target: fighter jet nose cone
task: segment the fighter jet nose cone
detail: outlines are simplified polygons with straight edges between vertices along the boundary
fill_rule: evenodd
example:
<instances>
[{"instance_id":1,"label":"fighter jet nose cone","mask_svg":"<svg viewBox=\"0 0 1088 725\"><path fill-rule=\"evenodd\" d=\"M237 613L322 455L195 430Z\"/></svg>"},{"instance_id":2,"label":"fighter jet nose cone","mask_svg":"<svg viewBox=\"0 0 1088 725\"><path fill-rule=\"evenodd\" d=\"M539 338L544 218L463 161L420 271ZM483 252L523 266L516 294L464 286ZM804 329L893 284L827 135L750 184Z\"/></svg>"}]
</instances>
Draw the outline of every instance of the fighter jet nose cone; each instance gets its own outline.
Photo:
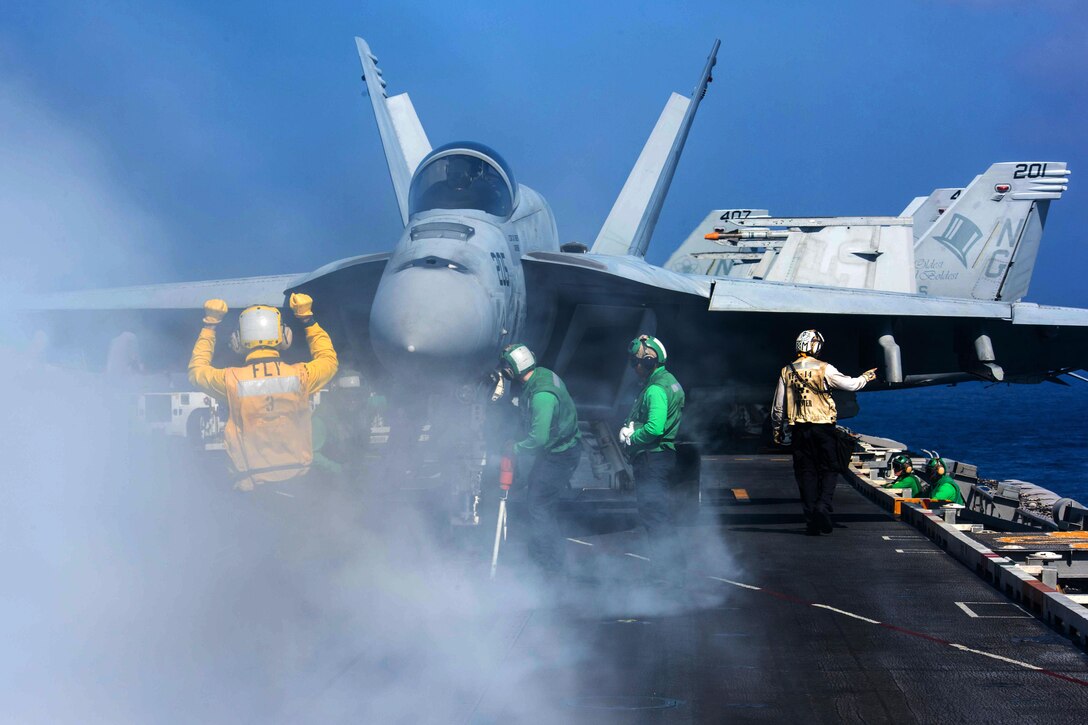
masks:
<instances>
[{"instance_id":1,"label":"fighter jet nose cone","mask_svg":"<svg viewBox=\"0 0 1088 725\"><path fill-rule=\"evenodd\" d=\"M486 366L493 353L498 334L495 311L486 292L472 276L454 270L410 268L390 275L381 282L371 310L370 331L375 351L385 367L395 375L406 376L421 374L463 375Z\"/></svg>"}]
</instances>

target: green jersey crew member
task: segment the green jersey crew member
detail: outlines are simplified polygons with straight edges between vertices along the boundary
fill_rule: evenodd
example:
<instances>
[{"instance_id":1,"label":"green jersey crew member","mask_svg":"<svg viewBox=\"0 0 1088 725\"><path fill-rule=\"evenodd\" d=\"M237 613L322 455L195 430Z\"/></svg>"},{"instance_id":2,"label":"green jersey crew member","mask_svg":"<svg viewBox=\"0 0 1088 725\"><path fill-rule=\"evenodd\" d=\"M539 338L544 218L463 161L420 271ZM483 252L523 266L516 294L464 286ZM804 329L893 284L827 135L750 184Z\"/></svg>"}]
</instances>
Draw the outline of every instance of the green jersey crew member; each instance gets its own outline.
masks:
<instances>
[{"instance_id":1,"label":"green jersey crew member","mask_svg":"<svg viewBox=\"0 0 1088 725\"><path fill-rule=\"evenodd\" d=\"M926 462L926 473L930 483L930 492L929 497L934 500L964 505L965 501L957 483L947 472L944 460L938 456L933 456Z\"/></svg>"},{"instance_id":2,"label":"green jersey crew member","mask_svg":"<svg viewBox=\"0 0 1088 725\"><path fill-rule=\"evenodd\" d=\"M639 517L648 537L652 566L668 578L681 574L684 558L681 544L677 541L675 525L669 508L668 485L677 465L676 444L686 395L679 382L666 368L666 349L658 338L641 334L629 344L628 351L630 364L644 385L629 415L627 424L619 432L620 441L628 447L633 469Z\"/></svg>"},{"instance_id":3,"label":"green jersey crew member","mask_svg":"<svg viewBox=\"0 0 1088 725\"><path fill-rule=\"evenodd\" d=\"M246 354L244 367L214 368L211 363L216 342L216 328L228 312L227 302L219 299L207 300L204 306L204 325L194 346L189 364L189 381L206 393L227 399L230 416L224 431L226 448L236 477L235 488L248 492L263 484L282 482L307 474L313 461L310 396L325 386L338 370L338 359L330 337L313 318L311 297L304 294L291 294L289 306L304 327L312 361L290 365L281 361L280 352L291 345L291 329L283 324L278 308L262 305L249 306L239 315L239 329L231 338L231 347L237 354Z\"/></svg>"},{"instance_id":4,"label":"green jersey crew member","mask_svg":"<svg viewBox=\"0 0 1088 725\"><path fill-rule=\"evenodd\" d=\"M845 376L829 363L818 360L825 338L817 330L809 329L801 332L794 343L798 358L781 369L772 404L772 419L774 439L777 444L787 444L792 437L794 472L799 491L808 535L830 534L834 530L831 518L833 497L838 475L835 432L837 412L831 389L857 391L876 378L875 369L871 369L856 377Z\"/></svg>"},{"instance_id":5,"label":"green jersey crew member","mask_svg":"<svg viewBox=\"0 0 1088 725\"><path fill-rule=\"evenodd\" d=\"M904 489L903 497L918 498L922 496L922 480L913 470L913 464L911 458L904 454L898 454L892 460L892 469L897 478L882 487L892 489Z\"/></svg>"},{"instance_id":6,"label":"green jersey crew member","mask_svg":"<svg viewBox=\"0 0 1088 725\"><path fill-rule=\"evenodd\" d=\"M563 550L557 515L558 506L562 492L569 489L572 476L579 462L581 450L576 408L563 382L556 373L538 365L532 351L522 343L506 346L501 356L499 373L520 388L519 399L523 420L524 437L514 445L514 454L529 465L529 471L525 479L530 533L529 554L543 571L557 574L563 567Z\"/></svg>"}]
</instances>

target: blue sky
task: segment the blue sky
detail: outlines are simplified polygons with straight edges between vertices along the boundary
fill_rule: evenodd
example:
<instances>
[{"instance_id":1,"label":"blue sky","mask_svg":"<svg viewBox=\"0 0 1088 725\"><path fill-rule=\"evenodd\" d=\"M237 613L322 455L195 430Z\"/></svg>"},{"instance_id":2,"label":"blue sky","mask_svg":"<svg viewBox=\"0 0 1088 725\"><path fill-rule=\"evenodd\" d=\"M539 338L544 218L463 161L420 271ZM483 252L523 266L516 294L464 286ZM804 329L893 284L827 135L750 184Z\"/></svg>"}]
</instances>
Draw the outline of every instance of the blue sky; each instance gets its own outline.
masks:
<instances>
[{"instance_id":1,"label":"blue sky","mask_svg":"<svg viewBox=\"0 0 1088 725\"><path fill-rule=\"evenodd\" d=\"M363 35L379 57L392 93L409 90L432 143L477 139L503 152L521 181L543 193L555 210L562 240L592 241L670 91L689 92L715 36L723 39L715 80L696 121L648 256L660 263L711 207L764 207L777 214L893 214L934 187L963 185L994 161L1065 160L1074 169L1069 192L1053 206L1029 299L1088 307L1086 239L1088 150L1088 11L1079 0L774 3L674 2L328 3L61 3L8 0L0 10L0 214L6 231L7 269L25 286L47 288L185 280L311 270L334 258L390 248L401 227L377 134L362 88L352 35Z\"/></svg>"}]
</instances>

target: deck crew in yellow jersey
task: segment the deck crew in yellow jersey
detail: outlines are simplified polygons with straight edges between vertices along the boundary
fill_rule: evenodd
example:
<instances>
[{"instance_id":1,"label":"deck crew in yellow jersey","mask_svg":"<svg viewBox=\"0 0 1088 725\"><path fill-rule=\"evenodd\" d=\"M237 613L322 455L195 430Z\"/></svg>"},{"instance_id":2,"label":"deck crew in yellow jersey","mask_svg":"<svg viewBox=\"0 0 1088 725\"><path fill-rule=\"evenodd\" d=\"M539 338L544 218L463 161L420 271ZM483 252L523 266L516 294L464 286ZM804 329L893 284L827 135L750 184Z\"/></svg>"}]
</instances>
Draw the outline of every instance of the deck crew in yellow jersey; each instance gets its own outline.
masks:
<instances>
[{"instance_id":1,"label":"deck crew in yellow jersey","mask_svg":"<svg viewBox=\"0 0 1088 725\"><path fill-rule=\"evenodd\" d=\"M225 443L236 477L235 488L248 491L261 484L288 480L307 473L313 460L311 415L309 398L332 379L338 369L338 359L330 338L312 316L312 298L304 294L291 294L290 307L304 327L312 361L288 365L279 356L291 343L291 330L282 324L279 309L258 305L246 308L239 316L239 330L231 337L231 346L239 354L246 353L245 366L220 369L211 365L216 339L216 328L228 311L226 301L215 299L204 302L204 326L193 349L189 365L189 380L204 392L228 399L229 419L225 428Z\"/></svg>"}]
</instances>

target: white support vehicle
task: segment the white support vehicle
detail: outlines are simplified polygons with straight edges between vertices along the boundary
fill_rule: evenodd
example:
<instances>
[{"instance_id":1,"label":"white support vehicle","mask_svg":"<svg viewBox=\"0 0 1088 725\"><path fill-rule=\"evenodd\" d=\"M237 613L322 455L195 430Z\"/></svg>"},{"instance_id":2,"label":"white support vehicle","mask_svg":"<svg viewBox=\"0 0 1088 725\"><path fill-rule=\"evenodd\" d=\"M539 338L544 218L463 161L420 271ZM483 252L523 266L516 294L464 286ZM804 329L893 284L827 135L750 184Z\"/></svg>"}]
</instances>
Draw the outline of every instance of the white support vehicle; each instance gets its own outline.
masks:
<instances>
[{"instance_id":1,"label":"white support vehicle","mask_svg":"<svg viewBox=\"0 0 1088 725\"><path fill-rule=\"evenodd\" d=\"M220 415L220 401L200 391L148 393L139 396L137 403L137 418L149 430L173 437L187 438L194 446L208 449L219 449L223 448L222 431L225 420L225 410Z\"/></svg>"}]
</instances>

